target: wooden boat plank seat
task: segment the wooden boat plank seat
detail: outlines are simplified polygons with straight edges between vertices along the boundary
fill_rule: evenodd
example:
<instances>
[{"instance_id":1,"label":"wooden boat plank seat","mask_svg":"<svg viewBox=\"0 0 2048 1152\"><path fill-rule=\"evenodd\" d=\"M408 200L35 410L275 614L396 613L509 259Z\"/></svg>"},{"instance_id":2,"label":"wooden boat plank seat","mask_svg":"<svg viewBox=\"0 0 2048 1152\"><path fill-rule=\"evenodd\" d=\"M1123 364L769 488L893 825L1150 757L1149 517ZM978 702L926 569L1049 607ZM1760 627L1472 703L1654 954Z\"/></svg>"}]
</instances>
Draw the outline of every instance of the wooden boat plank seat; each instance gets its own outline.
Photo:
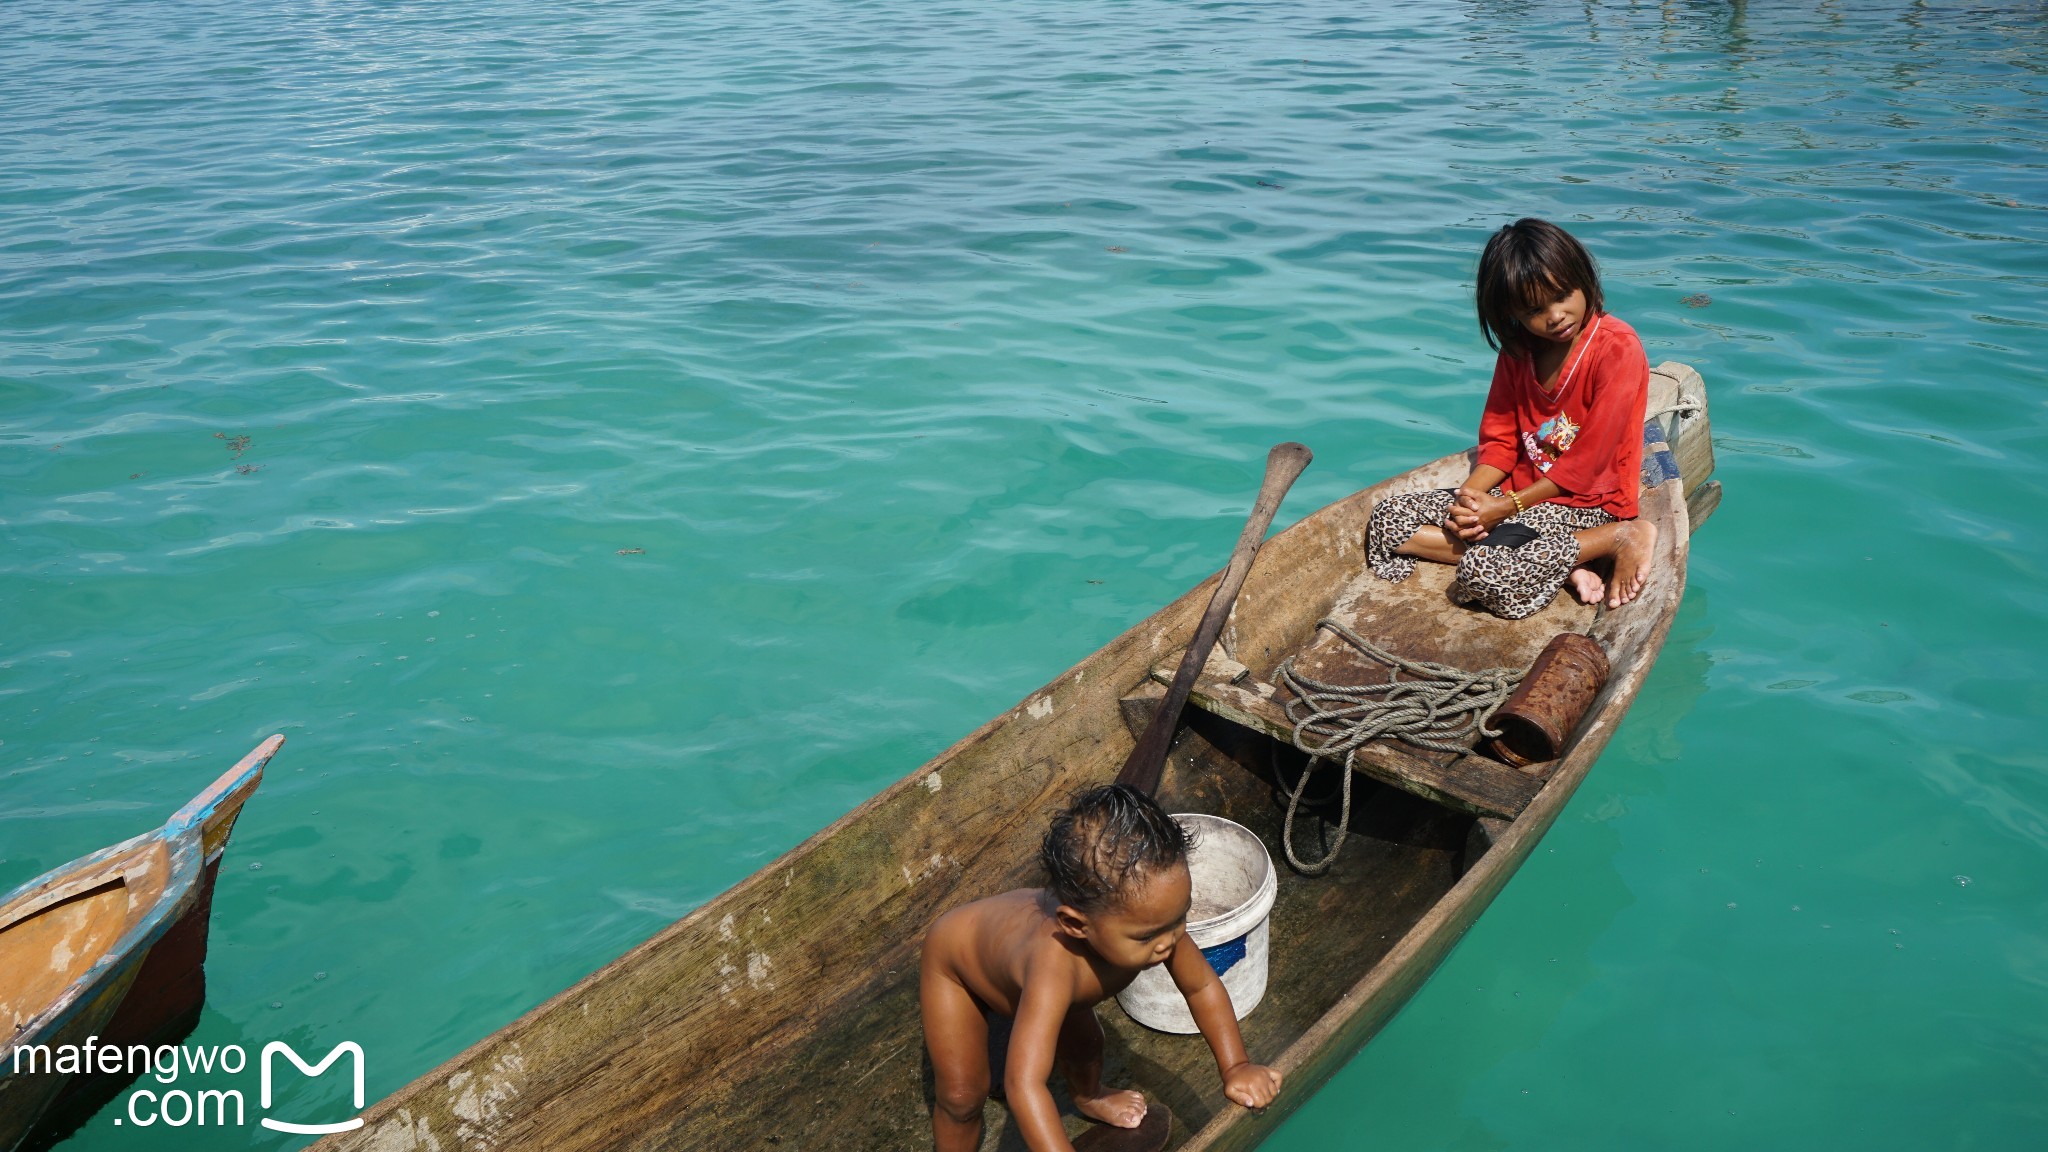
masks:
<instances>
[{"instance_id":1,"label":"wooden boat plank seat","mask_svg":"<svg viewBox=\"0 0 2048 1152\"><path fill-rule=\"evenodd\" d=\"M1492 667L1527 668L1553 636L1562 631L1586 632L1597 612L1562 592L1541 612L1516 622L1452 602L1449 591L1453 568L1423 563L1409 579L1397 583L1380 580L1364 567L1361 554L1359 571L1339 592L1327 617L1402 657L1477 670ZM1444 805L1476 815L1514 819L1542 788L1544 772L1528 773L1475 754L1422 749L1385 738L1361 748L1352 763L1363 774ZM1291 745L1294 726L1285 708L1291 694L1284 685L1263 683L1232 658L1214 655L1189 697L1194 706ZM1390 667L1369 659L1330 629L1319 629L1293 660L1299 674L1321 681L1351 686L1387 682ZM1169 683L1178 658L1155 665L1151 677L1159 684Z\"/></svg>"},{"instance_id":2,"label":"wooden boat plank seat","mask_svg":"<svg viewBox=\"0 0 2048 1152\"><path fill-rule=\"evenodd\" d=\"M1476 815L1514 819L1543 787L1544 779L1475 754L1452 756L1416 750L1394 741L1378 741L1360 748L1352 763L1356 772L1453 809ZM1205 711L1292 747L1293 726L1276 697L1279 689L1248 679L1235 683L1222 677L1207 675L1197 680L1189 702ZM1165 693L1164 684L1166 678L1158 677L1123 699L1127 721L1141 728Z\"/></svg>"}]
</instances>

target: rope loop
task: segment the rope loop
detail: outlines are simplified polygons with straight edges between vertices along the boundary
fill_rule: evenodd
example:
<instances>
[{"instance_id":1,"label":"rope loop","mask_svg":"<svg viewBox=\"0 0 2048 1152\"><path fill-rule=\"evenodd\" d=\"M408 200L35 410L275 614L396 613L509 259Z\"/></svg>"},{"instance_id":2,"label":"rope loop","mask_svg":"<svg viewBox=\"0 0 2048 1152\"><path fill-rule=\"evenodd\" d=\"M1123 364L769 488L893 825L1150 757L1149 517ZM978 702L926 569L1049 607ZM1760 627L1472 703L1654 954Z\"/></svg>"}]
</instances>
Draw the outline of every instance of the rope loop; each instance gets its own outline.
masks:
<instances>
[{"instance_id":1,"label":"rope loop","mask_svg":"<svg viewBox=\"0 0 2048 1152\"><path fill-rule=\"evenodd\" d=\"M1359 652L1391 669L1388 680L1381 684L1343 685L1321 681L1297 672L1292 656L1282 663L1275 676L1291 693L1285 707L1294 726L1293 744L1310 757L1290 794L1282 841L1289 863L1301 874L1313 876L1326 872L1338 856L1348 832L1351 798L1351 772L1357 751L1372 740L1390 737L1420 749L1460 754L1470 749L1478 738L1499 736L1486 722L1524 678L1521 670L1500 667L1475 672L1430 661L1411 661L1371 642L1336 620L1327 618L1317 622ZM1293 833L1297 812L1309 781L1321 760L1342 761L1341 802L1336 841L1321 860L1307 864L1294 851Z\"/></svg>"},{"instance_id":2,"label":"rope loop","mask_svg":"<svg viewBox=\"0 0 2048 1152\"><path fill-rule=\"evenodd\" d=\"M1704 411L1704 405L1699 398L1681 394L1674 405L1646 414L1645 423L1671 413L1677 413L1681 418Z\"/></svg>"}]
</instances>

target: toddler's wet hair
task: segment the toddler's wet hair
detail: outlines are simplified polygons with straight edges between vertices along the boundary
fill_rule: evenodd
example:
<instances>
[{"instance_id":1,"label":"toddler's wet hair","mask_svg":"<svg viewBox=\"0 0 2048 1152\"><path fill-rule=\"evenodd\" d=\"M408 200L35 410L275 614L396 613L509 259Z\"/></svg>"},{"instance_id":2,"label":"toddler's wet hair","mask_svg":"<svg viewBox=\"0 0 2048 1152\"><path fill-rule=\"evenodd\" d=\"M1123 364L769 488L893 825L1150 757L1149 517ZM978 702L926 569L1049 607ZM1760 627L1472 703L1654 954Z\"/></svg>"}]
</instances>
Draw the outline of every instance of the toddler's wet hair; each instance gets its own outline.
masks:
<instances>
[{"instance_id":1,"label":"toddler's wet hair","mask_svg":"<svg viewBox=\"0 0 2048 1152\"><path fill-rule=\"evenodd\" d=\"M1096 912L1117 904L1125 889L1148 874L1186 860L1191 838L1149 795L1128 786L1113 784L1075 794L1067 808L1054 817L1042 843L1040 858L1048 877L1048 886L1059 902L1085 912Z\"/></svg>"}]
</instances>

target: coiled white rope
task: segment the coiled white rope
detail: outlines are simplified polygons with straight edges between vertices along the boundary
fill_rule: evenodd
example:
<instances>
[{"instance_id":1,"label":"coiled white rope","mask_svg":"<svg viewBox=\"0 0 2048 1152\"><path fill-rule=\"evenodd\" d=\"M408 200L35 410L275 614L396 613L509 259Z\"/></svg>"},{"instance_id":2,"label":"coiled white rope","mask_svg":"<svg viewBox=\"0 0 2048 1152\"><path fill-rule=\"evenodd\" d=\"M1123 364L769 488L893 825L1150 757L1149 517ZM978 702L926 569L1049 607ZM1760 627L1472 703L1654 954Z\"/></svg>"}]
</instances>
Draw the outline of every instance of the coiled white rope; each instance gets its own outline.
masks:
<instances>
[{"instance_id":1,"label":"coiled white rope","mask_svg":"<svg viewBox=\"0 0 2048 1152\"><path fill-rule=\"evenodd\" d=\"M1304 875L1320 875L1333 864L1348 834L1352 766L1357 750L1374 739L1392 737L1417 748L1455 753L1467 752L1478 738L1500 735L1485 723L1524 678L1521 669L1493 668L1476 672L1433 662L1408 660L1377 645L1332 618L1318 622L1369 658L1391 667L1387 682L1362 686L1331 684L1302 675L1295 669L1293 656L1281 664L1275 676L1292 694L1285 707L1294 727L1293 744L1311 757L1290 794L1282 843L1289 863ZM1321 860L1307 864L1295 852L1292 835L1299 804L1319 760L1342 760L1341 803L1336 842Z\"/></svg>"}]
</instances>

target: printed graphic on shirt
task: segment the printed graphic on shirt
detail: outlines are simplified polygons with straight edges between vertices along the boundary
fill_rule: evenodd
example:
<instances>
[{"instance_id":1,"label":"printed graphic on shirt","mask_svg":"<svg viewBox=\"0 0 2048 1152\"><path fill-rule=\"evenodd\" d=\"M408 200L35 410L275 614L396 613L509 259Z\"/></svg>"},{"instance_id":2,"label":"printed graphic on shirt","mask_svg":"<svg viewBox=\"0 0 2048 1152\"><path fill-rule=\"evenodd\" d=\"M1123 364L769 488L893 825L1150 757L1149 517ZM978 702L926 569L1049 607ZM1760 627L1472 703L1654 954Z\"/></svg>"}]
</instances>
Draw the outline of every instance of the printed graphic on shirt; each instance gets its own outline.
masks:
<instances>
[{"instance_id":1,"label":"printed graphic on shirt","mask_svg":"<svg viewBox=\"0 0 2048 1152\"><path fill-rule=\"evenodd\" d=\"M1541 424L1535 433L1523 432L1522 439L1526 454L1540 474L1548 473L1557 458L1570 448L1581 427L1561 413Z\"/></svg>"}]
</instances>

